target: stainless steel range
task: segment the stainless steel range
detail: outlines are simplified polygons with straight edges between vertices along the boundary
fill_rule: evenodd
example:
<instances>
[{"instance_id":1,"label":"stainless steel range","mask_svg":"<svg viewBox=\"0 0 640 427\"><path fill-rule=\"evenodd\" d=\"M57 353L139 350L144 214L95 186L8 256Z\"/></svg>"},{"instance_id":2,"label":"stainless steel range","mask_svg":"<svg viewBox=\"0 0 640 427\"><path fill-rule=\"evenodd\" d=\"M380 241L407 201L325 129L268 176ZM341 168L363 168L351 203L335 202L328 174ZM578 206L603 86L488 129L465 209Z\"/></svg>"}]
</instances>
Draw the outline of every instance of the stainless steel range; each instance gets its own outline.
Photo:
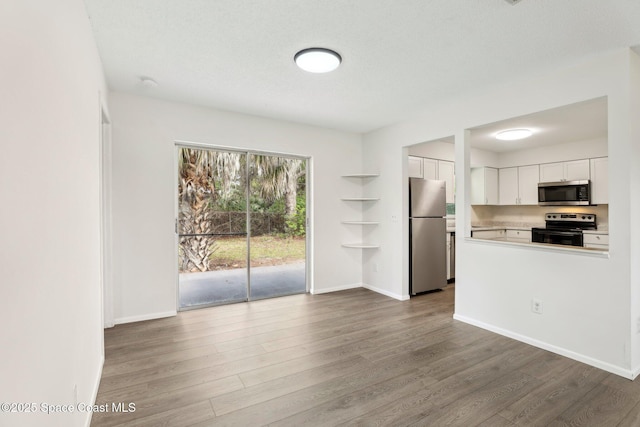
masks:
<instances>
[{"instance_id":1,"label":"stainless steel range","mask_svg":"<svg viewBox=\"0 0 640 427\"><path fill-rule=\"evenodd\" d=\"M545 216L545 228L532 228L532 242L577 246L583 246L583 230L596 229L596 215L583 213L547 213Z\"/></svg>"}]
</instances>

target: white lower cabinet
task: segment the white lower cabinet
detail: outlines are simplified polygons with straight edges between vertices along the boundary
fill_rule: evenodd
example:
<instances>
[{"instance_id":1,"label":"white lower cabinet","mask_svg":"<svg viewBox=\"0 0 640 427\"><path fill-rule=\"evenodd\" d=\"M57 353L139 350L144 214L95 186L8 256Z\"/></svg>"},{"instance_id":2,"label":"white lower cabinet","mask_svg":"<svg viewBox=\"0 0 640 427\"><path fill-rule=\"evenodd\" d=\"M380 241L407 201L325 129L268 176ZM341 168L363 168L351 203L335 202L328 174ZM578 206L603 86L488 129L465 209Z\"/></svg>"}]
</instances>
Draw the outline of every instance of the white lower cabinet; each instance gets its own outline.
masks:
<instances>
[{"instance_id":1,"label":"white lower cabinet","mask_svg":"<svg viewBox=\"0 0 640 427\"><path fill-rule=\"evenodd\" d=\"M609 238L608 234L595 234L583 233L583 244L585 248L608 250L609 242Z\"/></svg>"},{"instance_id":2,"label":"white lower cabinet","mask_svg":"<svg viewBox=\"0 0 640 427\"><path fill-rule=\"evenodd\" d=\"M530 230L522 230L506 229L506 240L510 242L531 243L532 234Z\"/></svg>"},{"instance_id":3,"label":"white lower cabinet","mask_svg":"<svg viewBox=\"0 0 640 427\"><path fill-rule=\"evenodd\" d=\"M494 230L482 230L472 231L472 237L482 239L497 240L501 240L510 242L531 243L531 230L511 229L496 229Z\"/></svg>"},{"instance_id":4,"label":"white lower cabinet","mask_svg":"<svg viewBox=\"0 0 640 427\"><path fill-rule=\"evenodd\" d=\"M480 230L472 231L472 237L482 239L503 239L506 233L504 229L500 229L496 230Z\"/></svg>"}]
</instances>

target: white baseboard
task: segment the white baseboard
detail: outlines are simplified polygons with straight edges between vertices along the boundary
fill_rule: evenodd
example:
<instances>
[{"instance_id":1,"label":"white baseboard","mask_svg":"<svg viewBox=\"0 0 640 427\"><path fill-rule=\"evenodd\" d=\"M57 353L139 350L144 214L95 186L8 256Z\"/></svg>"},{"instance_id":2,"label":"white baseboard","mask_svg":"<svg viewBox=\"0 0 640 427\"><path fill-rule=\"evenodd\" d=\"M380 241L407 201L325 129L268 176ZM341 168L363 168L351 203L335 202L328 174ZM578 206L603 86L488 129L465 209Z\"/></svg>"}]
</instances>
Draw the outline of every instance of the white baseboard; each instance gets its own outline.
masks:
<instances>
[{"instance_id":1,"label":"white baseboard","mask_svg":"<svg viewBox=\"0 0 640 427\"><path fill-rule=\"evenodd\" d=\"M402 295L390 292L386 290L375 287L367 284L361 283L354 283L356 284L351 284L333 287L329 288L325 288L318 290L313 290L309 293L314 294L320 294L334 292L362 287L380 294L402 301L410 299L409 295Z\"/></svg>"},{"instance_id":2,"label":"white baseboard","mask_svg":"<svg viewBox=\"0 0 640 427\"><path fill-rule=\"evenodd\" d=\"M566 357L589 365L620 376L629 379L634 379L638 374L638 370L634 371L617 366L561 347L537 340L527 336L489 324L458 314L454 314L453 318L455 319L481 328L516 340Z\"/></svg>"},{"instance_id":3,"label":"white baseboard","mask_svg":"<svg viewBox=\"0 0 640 427\"><path fill-rule=\"evenodd\" d=\"M321 294L340 291L345 290L363 287L361 283L356 283L354 284L350 284L333 287L330 288L314 289L309 292L312 294Z\"/></svg>"},{"instance_id":4,"label":"white baseboard","mask_svg":"<svg viewBox=\"0 0 640 427\"><path fill-rule=\"evenodd\" d=\"M135 316L126 317L120 318L116 318L114 321L115 324L121 324L149 320L175 316L177 315L177 311L173 311L161 312L157 313L153 313Z\"/></svg>"},{"instance_id":5,"label":"white baseboard","mask_svg":"<svg viewBox=\"0 0 640 427\"><path fill-rule=\"evenodd\" d=\"M640 374L640 367L636 367L636 368L632 370L632 378L630 379L635 380Z\"/></svg>"},{"instance_id":6,"label":"white baseboard","mask_svg":"<svg viewBox=\"0 0 640 427\"><path fill-rule=\"evenodd\" d=\"M92 392L90 404L95 405L97 398L98 393L101 379L105 360L104 354L100 357L100 361L98 370L97 377L94 382L94 388ZM85 424L86 427L90 427L92 419L93 411L86 411L87 417Z\"/></svg>"},{"instance_id":7,"label":"white baseboard","mask_svg":"<svg viewBox=\"0 0 640 427\"><path fill-rule=\"evenodd\" d=\"M408 300L410 298L409 295L404 295L393 293L383 289L377 288L377 287L366 284L362 284L362 287L392 298L402 301Z\"/></svg>"}]
</instances>

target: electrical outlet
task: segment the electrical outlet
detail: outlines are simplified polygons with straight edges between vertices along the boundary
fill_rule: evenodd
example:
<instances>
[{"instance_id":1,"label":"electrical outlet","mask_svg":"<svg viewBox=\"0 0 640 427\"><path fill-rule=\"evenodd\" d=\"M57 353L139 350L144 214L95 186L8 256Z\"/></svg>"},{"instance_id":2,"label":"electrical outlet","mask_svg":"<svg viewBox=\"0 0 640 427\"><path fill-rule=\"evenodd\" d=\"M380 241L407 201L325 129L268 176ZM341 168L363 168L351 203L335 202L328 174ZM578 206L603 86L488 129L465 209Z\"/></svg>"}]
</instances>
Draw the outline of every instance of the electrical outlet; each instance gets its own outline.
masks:
<instances>
[{"instance_id":1,"label":"electrical outlet","mask_svg":"<svg viewBox=\"0 0 640 427\"><path fill-rule=\"evenodd\" d=\"M532 312L536 313L537 314L542 314L543 312L543 302L537 299L532 299L532 303L531 308Z\"/></svg>"},{"instance_id":2,"label":"electrical outlet","mask_svg":"<svg viewBox=\"0 0 640 427\"><path fill-rule=\"evenodd\" d=\"M379 270L379 266L377 262L374 262L373 265L373 270L374 272L378 272Z\"/></svg>"}]
</instances>

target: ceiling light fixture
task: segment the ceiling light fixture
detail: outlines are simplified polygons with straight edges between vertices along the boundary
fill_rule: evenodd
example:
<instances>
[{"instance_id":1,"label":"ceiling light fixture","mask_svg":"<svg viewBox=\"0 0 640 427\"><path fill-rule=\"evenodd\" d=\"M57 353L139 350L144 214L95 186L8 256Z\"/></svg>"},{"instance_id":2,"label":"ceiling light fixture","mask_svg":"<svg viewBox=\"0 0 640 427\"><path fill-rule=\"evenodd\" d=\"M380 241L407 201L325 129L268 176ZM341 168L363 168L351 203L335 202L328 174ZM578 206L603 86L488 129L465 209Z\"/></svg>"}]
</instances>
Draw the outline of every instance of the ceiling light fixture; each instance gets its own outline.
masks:
<instances>
[{"instance_id":1,"label":"ceiling light fixture","mask_svg":"<svg viewBox=\"0 0 640 427\"><path fill-rule=\"evenodd\" d=\"M342 60L341 56L336 52L332 50L324 48L309 48L300 51L294 55L294 62L303 70L314 73L326 73L335 70L340 64Z\"/></svg>"},{"instance_id":2,"label":"ceiling light fixture","mask_svg":"<svg viewBox=\"0 0 640 427\"><path fill-rule=\"evenodd\" d=\"M156 88L158 85L158 83L153 79L152 78L143 76L144 77L140 77L140 83L143 87L150 88Z\"/></svg>"},{"instance_id":3,"label":"ceiling light fixture","mask_svg":"<svg viewBox=\"0 0 640 427\"><path fill-rule=\"evenodd\" d=\"M508 129L510 130L499 131L495 136L496 139L501 140L507 140L509 141L514 140L518 140L526 138L532 135L532 131L528 129Z\"/></svg>"}]
</instances>

